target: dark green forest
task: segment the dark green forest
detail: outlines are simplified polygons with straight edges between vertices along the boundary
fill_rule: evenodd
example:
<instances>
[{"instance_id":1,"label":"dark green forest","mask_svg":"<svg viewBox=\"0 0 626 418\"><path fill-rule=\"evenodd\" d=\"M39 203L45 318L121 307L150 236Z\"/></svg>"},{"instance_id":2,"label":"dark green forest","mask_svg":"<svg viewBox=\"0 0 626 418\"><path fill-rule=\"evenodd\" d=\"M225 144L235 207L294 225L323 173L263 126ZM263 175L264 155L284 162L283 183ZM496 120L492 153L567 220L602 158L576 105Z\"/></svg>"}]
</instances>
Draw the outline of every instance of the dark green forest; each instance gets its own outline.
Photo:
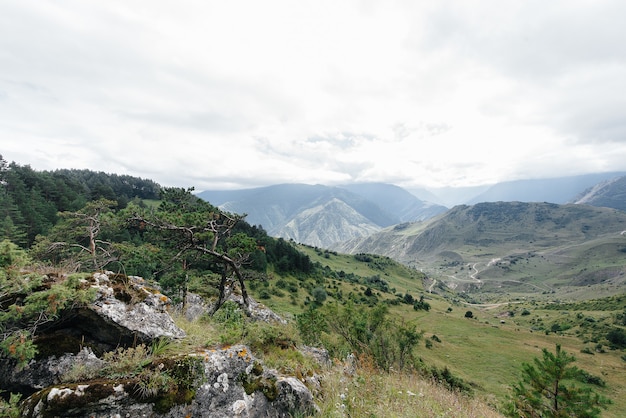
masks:
<instances>
[{"instance_id":1,"label":"dark green forest","mask_svg":"<svg viewBox=\"0 0 626 418\"><path fill-rule=\"evenodd\" d=\"M174 287L181 284L174 277L182 276L205 275L209 272L219 274L220 270L210 258L195 251L183 251L182 243L168 238L166 231L147 227L145 220L171 218L183 225L201 222L201 215L209 213L222 214L219 209L193 195L192 189L163 188L154 181L130 176L83 170L35 171L28 165L20 165L14 162L9 163L0 156L0 241L7 240L29 251L38 262L51 264L64 263L70 270L108 269L159 281ZM231 217L237 216L237 222L226 232L230 235L242 234L255 240L242 268L262 274L271 266L272 270L281 273L310 274L314 268L308 257L297 251L291 243L269 237L262 227L249 225L242 216L226 214ZM226 235L219 242L219 251L227 251ZM143 218L143 222L131 221L139 216ZM182 216L183 211L196 215Z\"/></svg>"}]
</instances>

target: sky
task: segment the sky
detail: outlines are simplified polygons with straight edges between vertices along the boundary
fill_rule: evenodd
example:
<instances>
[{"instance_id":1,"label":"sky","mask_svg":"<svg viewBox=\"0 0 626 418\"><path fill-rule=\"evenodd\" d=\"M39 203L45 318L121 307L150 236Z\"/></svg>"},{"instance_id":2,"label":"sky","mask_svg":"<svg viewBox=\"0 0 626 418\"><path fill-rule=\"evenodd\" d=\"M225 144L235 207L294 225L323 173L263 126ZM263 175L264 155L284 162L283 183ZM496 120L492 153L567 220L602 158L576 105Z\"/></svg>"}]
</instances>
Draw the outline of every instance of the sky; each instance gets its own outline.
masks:
<instances>
[{"instance_id":1,"label":"sky","mask_svg":"<svg viewBox=\"0 0 626 418\"><path fill-rule=\"evenodd\" d=\"M484 0L396 1L354 0L276 1L150 0L4 0L0 2L0 156L41 171L75 167L152 179L163 186L193 187L197 190L250 188L282 183L339 184L358 182L385 182L408 188L473 186L511 180L626 170L626 2L619 0Z\"/></svg>"}]
</instances>

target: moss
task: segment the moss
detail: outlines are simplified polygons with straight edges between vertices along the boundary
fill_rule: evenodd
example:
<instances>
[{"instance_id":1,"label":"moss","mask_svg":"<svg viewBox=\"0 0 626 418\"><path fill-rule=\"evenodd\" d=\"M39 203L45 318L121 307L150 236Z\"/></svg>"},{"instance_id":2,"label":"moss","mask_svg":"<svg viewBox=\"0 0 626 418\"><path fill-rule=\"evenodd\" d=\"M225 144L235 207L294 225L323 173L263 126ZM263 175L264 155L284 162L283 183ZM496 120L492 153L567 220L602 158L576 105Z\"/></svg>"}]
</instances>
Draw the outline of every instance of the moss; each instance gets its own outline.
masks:
<instances>
[{"instance_id":1,"label":"moss","mask_svg":"<svg viewBox=\"0 0 626 418\"><path fill-rule=\"evenodd\" d=\"M114 292L114 297L119 300L127 304L134 303L138 303L143 301L148 297L148 292L144 292L142 287L137 289L130 283L130 279L126 276L121 274L114 274L116 275L110 276L111 286Z\"/></svg>"},{"instance_id":2,"label":"moss","mask_svg":"<svg viewBox=\"0 0 626 418\"><path fill-rule=\"evenodd\" d=\"M256 376L260 376L263 372L263 367L261 363L260 362L256 362L253 364L252 371L251 369L252 374Z\"/></svg>"},{"instance_id":3,"label":"moss","mask_svg":"<svg viewBox=\"0 0 626 418\"><path fill-rule=\"evenodd\" d=\"M250 395L255 392L259 391L264 394L269 401L274 401L278 395L277 379L273 376L269 377L263 376L263 368L261 364L257 362L255 362L250 374L242 373L239 378L246 393L246 394Z\"/></svg>"},{"instance_id":4,"label":"moss","mask_svg":"<svg viewBox=\"0 0 626 418\"><path fill-rule=\"evenodd\" d=\"M188 404L192 402L196 395L195 388L203 383L203 359L189 356L160 359L155 361L149 367L154 368L153 373L166 373L172 380L172 385L153 396L149 399L142 399L143 402L149 401L154 403L155 411L159 413L167 413L173 406L184 404ZM141 394L135 390L129 392L134 397L141 398Z\"/></svg>"},{"instance_id":5,"label":"moss","mask_svg":"<svg viewBox=\"0 0 626 418\"><path fill-rule=\"evenodd\" d=\"M177 388L179 389L168 393L161 397L156 400L154 404L154 408L155 412L163 414L166 413L174 407L174 406L184 404L188 404L192 402L196 395L195 390Z\"/></svg>"}]
</instances>

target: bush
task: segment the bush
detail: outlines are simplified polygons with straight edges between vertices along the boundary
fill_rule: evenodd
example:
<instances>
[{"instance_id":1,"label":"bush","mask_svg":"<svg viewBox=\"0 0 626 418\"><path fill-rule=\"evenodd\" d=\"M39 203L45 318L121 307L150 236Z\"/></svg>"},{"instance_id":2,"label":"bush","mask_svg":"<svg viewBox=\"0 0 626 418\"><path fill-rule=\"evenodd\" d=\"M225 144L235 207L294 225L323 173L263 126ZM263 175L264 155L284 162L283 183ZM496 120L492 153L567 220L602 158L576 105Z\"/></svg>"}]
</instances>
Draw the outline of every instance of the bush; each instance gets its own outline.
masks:
<instances>
[{"instance_id":1,"label":"bush","mask_svg":"<svg viewBox=\"0 0 626 418\"><path fill-rule=\"evenodd\" d=\"M607 333L606 338L609 342L613 348L622 348L626 347L626 331L620 328L614 328Z\"/></svg>"},{"instance_id":2,"label":"bush","mask_svg":"<svg viewBox=\"0 0 626 418\"><path fill-rule=\"evenodd\" d=\"M322 332L326 332L328 328L324 315L318 310L312 307L311 306L308 310L296 316L296 325L304 344L316 346L320 344Z\"/></svg>"},{"instance_id":3,"label":"bush","mask_svg":"<svg viewBox=\"0 0 626 418\"><path fill-rule=\"evenodd\" d=\"M472 392L471 386L461 378L453 375L447 367L440 369L434 366L426 371L430 376L432 378L437 382L441 384L450 390L463 392L468 394Z\"/></svg>"},{"instance_id":4,"label":"bush","mask_svg":"<svg viewBox=\"0 0 626 418\"><path fill-rule=\"evenodd\" d=\"M574 357L562 350L560 345L556 345L556 353L551 353L544 347L542 359L535 358L532 364L522 363L522 379L513 386L513 397L506 410L507 415L517 417L523 416L570 417L597 417L600 413L600 408L605 408L611 402L590 389L581 387L574 382L588 383L600 386L606 385L603 380L571 365L575 361Z\"/></svg>"},{"instance_id":5,"label":"bush","mask_svg":"<svg viewBox=\"0 0 626 418\"><path fill-rule=\"evenodd\" d=\"M321 287L317 287L312 290L311 294L313 297L316 303L321 304L327 299L327 293L325 289Z\"/></svg>"},{"instance_id":6,"label":"bush","mask_svg":"<svg viewBox=\"0 0 626 418\"><path fill-rule=\"evenodd\" d=\"M360 356L364 355L372 358L377 367L388 372L393 367L400 370L415 363L413 351L422 337L422 333L417 331L413 324L398 321L388 318L388 308L386 304L379 304L371 308L356 305L351 302L343 306L333 305L329 306L326 314L329 319L328 324L329 328L337 334L346 346L329 347L329 349L341 352L339 356L347 351L352 352Z\"/></svg>"},{"instance_id":7,"label":"bush","mask_svg":"<svg viewBox=\"0 0 626 418\"><path fill-rule=\"evenodd\" d=\"M212 317L213 321L217 326L219 330L219 341L223 344L234 344L240 341L244 334L245 330L245 324L246 318L244 313L239 306L239 305L232 301L226 301L218 311Z\"/></svg>"}]
</instances>

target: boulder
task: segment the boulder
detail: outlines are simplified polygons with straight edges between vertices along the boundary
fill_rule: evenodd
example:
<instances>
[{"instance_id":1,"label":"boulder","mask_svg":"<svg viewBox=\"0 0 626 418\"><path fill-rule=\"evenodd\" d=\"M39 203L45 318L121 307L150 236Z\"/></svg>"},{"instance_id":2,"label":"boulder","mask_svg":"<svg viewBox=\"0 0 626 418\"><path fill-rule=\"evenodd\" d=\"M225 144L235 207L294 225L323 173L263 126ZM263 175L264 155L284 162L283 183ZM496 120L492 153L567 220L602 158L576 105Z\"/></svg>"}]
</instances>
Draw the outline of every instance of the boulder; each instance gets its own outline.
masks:
<instances>
[{"instance_id":1,"label":"boulder","mask_svg":"<svg viewBox=\"0 0 626 418\"><path fill-rule=\"evenodd\" d=\"M21 393L27 395L49 385L59 383L59 377L68 371L63 365L70 363L88 363L88 358L98 356L117 347L127 347L143 343L148 344L159 338L179 339L185 336L184 331L177 327L167 311L170 300L155 288L150 286L141 278L121 276L111 272L96 273L88 279L84 279L84 285L95 289L96 297L90 305L63 311L56 320L50 321L39 327L34 337L38 350L38 356L22 368L18 368L16 361L8 359L0 364L0 391Z\"/></svg>"},{"instance_id":2,"label":"boulder","mask_svg":"<svg viewBox=\"0 0 626 418\"><path fill-rule=\"evenodd\" d=\"M32 395L24 401L22 416L32 418L53 416L94 418L138 416L159 418L208 417L289 417L299 414L303 415L319 412L311 393L301 381L293 377L281 375L274 370L266 370L258 359L254 357L247 346L239 345L223 349L207 350L167 360L154 366L158 373L172 376L176 383L160 391L148 393L144 399L141 383L136 379L104 380L52 386Z\"/></svg>"}]
</instances>

